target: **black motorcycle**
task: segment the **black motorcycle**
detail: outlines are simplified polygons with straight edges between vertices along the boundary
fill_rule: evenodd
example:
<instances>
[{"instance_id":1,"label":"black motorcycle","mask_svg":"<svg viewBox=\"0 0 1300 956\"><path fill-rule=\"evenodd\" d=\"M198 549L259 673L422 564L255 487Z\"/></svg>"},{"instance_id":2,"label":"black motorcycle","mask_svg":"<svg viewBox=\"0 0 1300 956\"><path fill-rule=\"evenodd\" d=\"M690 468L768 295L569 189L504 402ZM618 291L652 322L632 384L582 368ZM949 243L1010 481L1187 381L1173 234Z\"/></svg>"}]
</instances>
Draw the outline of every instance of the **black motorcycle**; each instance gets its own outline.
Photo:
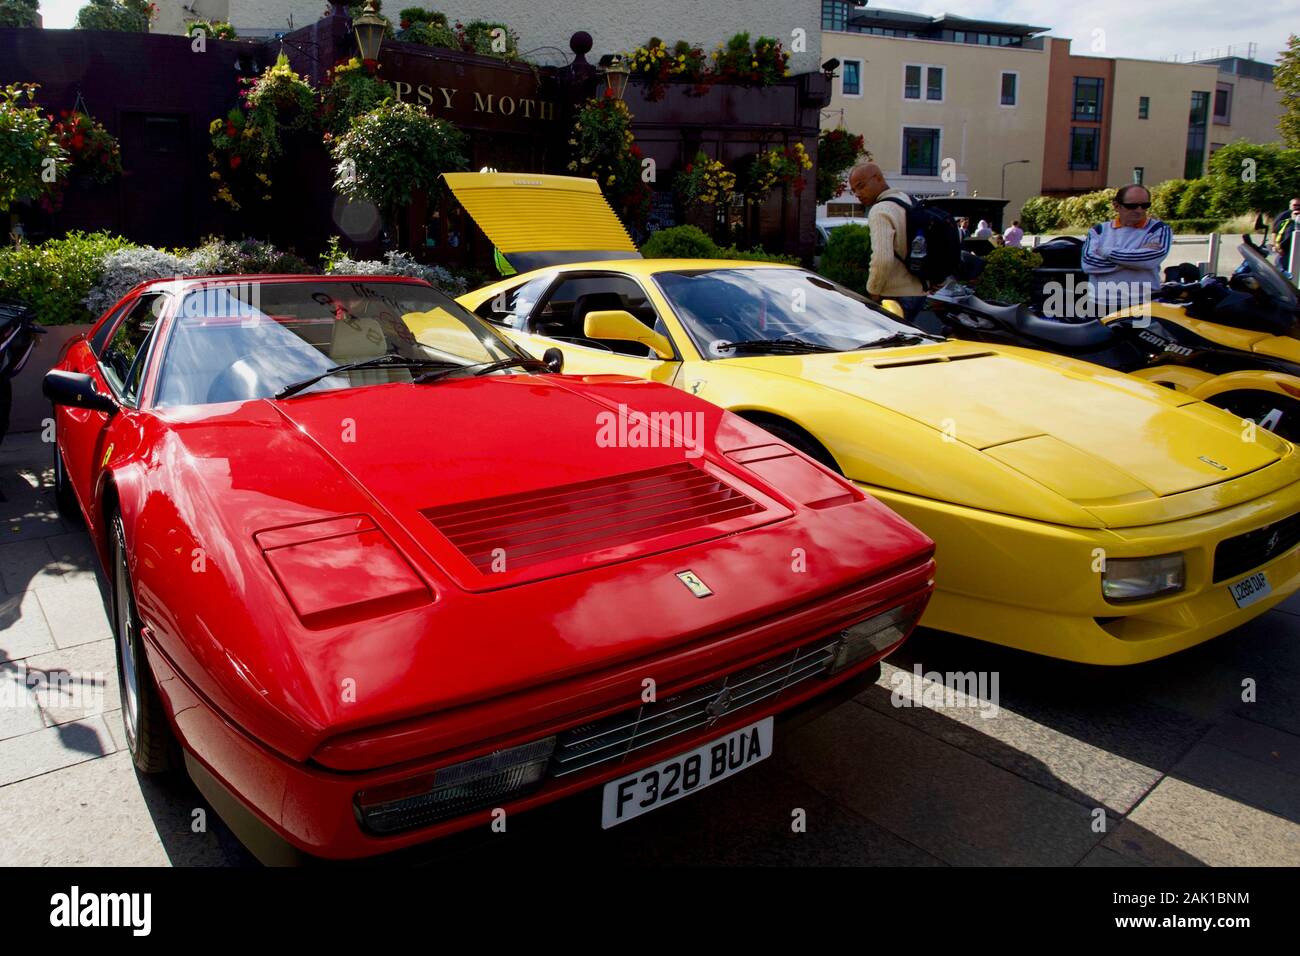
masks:
<instances>
[{"instance_id":1,"label":"black motorcycle","mask_svg":"<svg viewBox=\"0 0 1300 956\"><path fill-rule=\"evenodd\" d=\"M1197 267L1186 264L1166 269L1166 280L1149 304L1118 310L1098 319L1079 321L1048 317L1028 305L999 305L981 300L962 285L952 285L931 296L916 323L921 329L954 337L1044 350L1127 372L1225 408L1293 440L1300 440L1300 303L1296 289L1247 235L1241 247L1244 263L1231 277L1201 276Z\"/></svg>"},{"instance_id":2,"label":"black motorcycle","mask_svg":"<svg viewBox=\"0 0 1300 956\"><path fill-rule=\"evenodd\" d=\"M33 312L27 307L13 303L0 302L0 441L7 435L12 404L12 380L22 371L30 357L39 335L45 334L45 329L35 324Z\"/></svg>"}]
</instances>

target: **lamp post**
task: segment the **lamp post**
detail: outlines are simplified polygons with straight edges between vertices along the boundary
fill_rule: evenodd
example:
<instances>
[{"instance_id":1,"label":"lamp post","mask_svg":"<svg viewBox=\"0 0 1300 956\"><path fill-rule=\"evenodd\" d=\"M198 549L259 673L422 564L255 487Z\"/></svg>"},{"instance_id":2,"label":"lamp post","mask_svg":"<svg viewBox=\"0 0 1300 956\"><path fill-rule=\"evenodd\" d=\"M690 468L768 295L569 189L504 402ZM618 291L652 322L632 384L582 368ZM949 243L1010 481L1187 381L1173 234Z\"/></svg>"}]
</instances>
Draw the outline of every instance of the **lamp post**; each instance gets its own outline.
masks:
<instances>
[{"instance_id":1,"label":"lamp post","mask_svg":"<svg viewBox=\"0 0 1300 956\"><path fill-rule=\"evenodd\" d=\"M623 101L630 78L631 69L621 55L615 54L602 57L601 64L601 72L607 89L612 91L615 98Z\"/></svg>"},{"instance_id":2,"label":"lamp post","mask_svg":"<svg viewBox=\"0 0 1300 956\"><path fill-rule=\"evenodd\" d=\"M353 29L355 33L359 53L363 62L369 65L377 63L383 39L389 25L388 20L379 15L374 5L374 0L369 0L365 9L361 15L353 20Z\"/></svg>"},{"instance_id":3,"label":"lamp post","mask_svg":"<svg viewBox=\"0 0 1300 956\"><path fill-rule=\"evenodd\" d=\"M1007 162L1002 165L1002 173L1000 198L1006 198L1005 182L1006 180L1006 170L1010 165L1023 164L1028 164L1031 160L1025 159Z\"/></svg>"}]
</instances>

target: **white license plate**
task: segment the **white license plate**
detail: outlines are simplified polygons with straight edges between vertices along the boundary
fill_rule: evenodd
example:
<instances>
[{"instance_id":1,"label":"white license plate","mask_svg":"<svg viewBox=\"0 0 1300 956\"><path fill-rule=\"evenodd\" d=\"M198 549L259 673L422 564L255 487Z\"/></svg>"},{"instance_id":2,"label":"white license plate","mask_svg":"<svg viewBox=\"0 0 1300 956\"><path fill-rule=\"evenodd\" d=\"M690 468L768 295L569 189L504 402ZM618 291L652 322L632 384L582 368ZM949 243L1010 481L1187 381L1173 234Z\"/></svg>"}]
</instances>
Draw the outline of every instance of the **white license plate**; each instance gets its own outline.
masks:
<instances>
[{"instance_id":1,"label":"white license plate","mask_svg":"<svg viewBox=\"0 0 1300 956\"><path fill-rule=\"evenodd\" d=\"M1244 608L1266 597L1271 594L1271 586L1264 572L1259 572L1228 586L1234 600L1239 608Z\"/></svg>"},{"instance_id":2,"label":"white license plate","mask_svg":"<svg viewBox=\"0 0 1300 956\"><path fill-rule=\"evenodd\" d=\"M607 784L603 790L602 828L607 829L682 798L752 766L769 756L772 750L774 718L768 717L687 752Z\"/></svg>"}]
</instances>

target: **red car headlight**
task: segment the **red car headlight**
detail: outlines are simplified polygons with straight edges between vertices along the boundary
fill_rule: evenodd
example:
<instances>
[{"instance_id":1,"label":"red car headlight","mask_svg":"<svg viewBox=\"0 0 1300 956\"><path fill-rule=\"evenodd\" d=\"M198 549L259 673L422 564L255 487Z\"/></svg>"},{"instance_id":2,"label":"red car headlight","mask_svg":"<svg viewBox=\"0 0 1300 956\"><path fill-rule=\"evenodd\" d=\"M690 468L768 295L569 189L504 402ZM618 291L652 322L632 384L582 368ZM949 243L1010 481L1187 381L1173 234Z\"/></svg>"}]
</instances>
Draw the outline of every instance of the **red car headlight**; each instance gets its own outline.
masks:
<instances>
[{"instance_id":1,"label":"red car headlight","mask_svg":"<svg viewBox=\"0 0 1300 956\"><path fill-rule=\"evenodd\" d=\"M376 834L391 834L423 826L500 803L523 794L542 781L556 742L553 736L446 767L432 773L358 792L355 797L356 812L363 827Z\"/></svg>"},{"instance_id":2,"label":"red car headlight","mask_svg":"<svg viewBox=\"0 0 1300 956\"><path fill-rule=\"evenodd\" d=\"M430 601L429 589L385 533L366 515L354 515L259 532L254 536L270 568L299 617L308 626L328 625L342 618L370 615L403 609Z\"/></svg>"},{"instance_id":3,"label":"red car headlight","mask_svg":"<svg viewBox=\"0 0 1300 956\"><path fill-rule=\"evenodd\" d=\"M834 674L872 655L881 653L903 641L915 626L928 602L928 595L895 607L841 631L841 641L836 645L829 673Z\"/></svg>"}]
</instances>

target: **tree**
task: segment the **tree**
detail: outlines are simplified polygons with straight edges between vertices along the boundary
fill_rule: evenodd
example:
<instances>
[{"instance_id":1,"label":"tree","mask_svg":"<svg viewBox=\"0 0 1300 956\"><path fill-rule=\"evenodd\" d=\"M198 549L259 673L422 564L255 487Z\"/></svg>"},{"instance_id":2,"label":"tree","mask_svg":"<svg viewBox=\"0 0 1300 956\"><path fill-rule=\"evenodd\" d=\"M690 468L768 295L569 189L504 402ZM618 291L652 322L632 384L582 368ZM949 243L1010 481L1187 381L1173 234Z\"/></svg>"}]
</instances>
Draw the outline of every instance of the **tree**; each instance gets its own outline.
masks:
<instances>
[{"instance_id":1,"label":"tree","mask_svg":"<svg viewBox=\"0 0 1300 956\"><path fill-rule=\"evenodd\" d=\"M148 32L154 11L153 6L148 0L93 0L78 11L75 25L76 29L128 32Z\"/></svg>"},{"instance_id":2,"label":"tree","mask_svg":"<svg viewBox=\"0 0 1300 956\"><path fill-rule=\"evenodd\" d=\"M13 203L34 200L50 192L68 169L68 157L57 141L48 119L34 103L37 86L33 84L14 84L0 88L0 212L6 212Z\"/></svg>"},{"instance_id":3,"label":"tree","mask_svg":"<svg viewBox=\"0 0 1300 956\"><path fill-rule=\"evenodd\" d=\"M1281 94L1281 102L1283 113L1278 125L1278 129L1287 145L1300 150L1300 36L1293 34L1289 37L1287 48L1281 53L1274 75L1274 84Z\"/></svg>"},{"instance_id":4,"label":"tree","mask_svg":"<svg viewBox=\"0 0 1300 956\"><path fill-rule=\"evenodd\" d=\"M1255 211L1272 213L1285 206L1288 199L1300 190L1300 149L1289 149L1273 144L1255 144L1239 140L1221 148L1211 157L1209 179L1212 185L1209 215L1231 217ZM1179 215L1185 215L1180 203Z\"/></svg>"},{"instance_id":5,"label":"tree","mask_svg":"<svg viewBox=\"0 0 1300 956\"><path fill-rule=\"evenodd\" d=\"M39 17L39 0L0 0L0 28L8 27L13 28L28 28L37 26Z\"/></svg>"}]
</instances>

